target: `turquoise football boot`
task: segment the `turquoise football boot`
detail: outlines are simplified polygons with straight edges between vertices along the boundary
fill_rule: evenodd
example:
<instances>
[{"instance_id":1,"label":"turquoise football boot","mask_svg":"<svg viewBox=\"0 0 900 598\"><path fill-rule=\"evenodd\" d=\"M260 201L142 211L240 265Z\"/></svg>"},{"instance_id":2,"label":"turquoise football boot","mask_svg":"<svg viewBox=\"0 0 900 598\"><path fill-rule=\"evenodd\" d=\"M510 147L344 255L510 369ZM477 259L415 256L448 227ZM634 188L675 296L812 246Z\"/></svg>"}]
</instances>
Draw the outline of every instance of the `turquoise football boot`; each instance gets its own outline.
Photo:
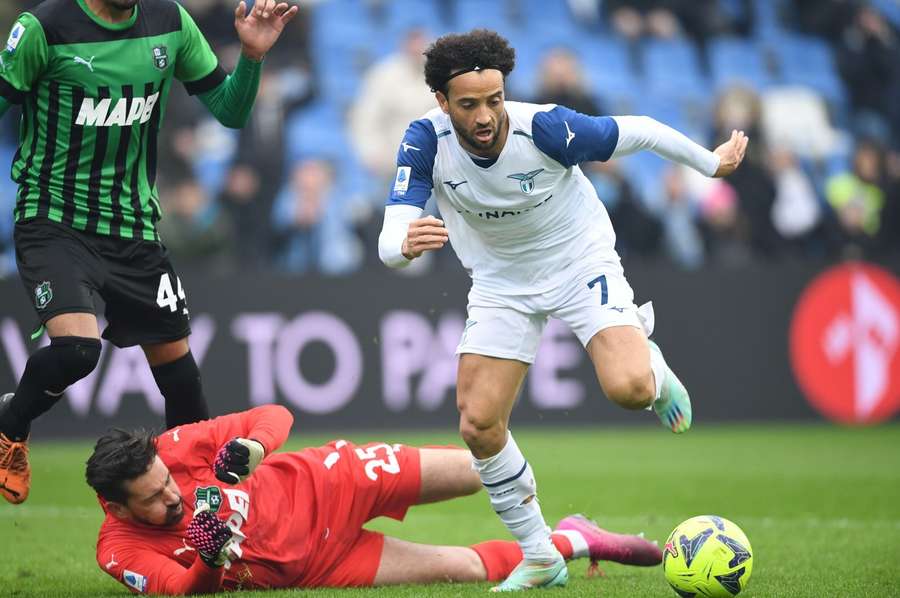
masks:
<instances>
[{"instance_id":1,"label":"turquoise football boot","mask_svg":"<svg viewBox=\"0 0 900 598\"><path fill-rule=\"evenodd\" d=\"M557 552L558 560L542 562L530 562L523 560L501 584L492 588L491 592L502 592L519 591L540 588L562 587L566 585L568 580L568 573L565 560Z\"/></svg>"},{"instance_id":2,"label":"turquoise football boot","mask_svg":"<svg viewBox=\"0 0 900 598\"><path fill-rule=\"evenodd\" d=\"M663 425L676 433L683 433L690 428L692 420L692 410L690 398L684 386L671 369L666 364L666 377L660 395L651 406ZM650 350L662 357L662 352L653 340L649 341Z\"/></svg>"}]
</instances>

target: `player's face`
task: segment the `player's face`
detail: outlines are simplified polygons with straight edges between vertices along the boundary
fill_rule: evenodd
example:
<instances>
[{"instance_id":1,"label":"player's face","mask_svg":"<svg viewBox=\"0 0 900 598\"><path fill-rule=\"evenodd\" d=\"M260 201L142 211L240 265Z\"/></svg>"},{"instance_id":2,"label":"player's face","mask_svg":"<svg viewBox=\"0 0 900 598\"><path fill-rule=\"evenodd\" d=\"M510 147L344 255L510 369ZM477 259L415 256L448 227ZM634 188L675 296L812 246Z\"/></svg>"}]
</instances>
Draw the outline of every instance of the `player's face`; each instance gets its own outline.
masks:
<instances>
[{"instance_id":1,"label":"player's face","mask_svg":"<svg viewBox=\"0 0 900 598\"><path fill-rule=\"evenodd\" d=\"M504 88L502 72L494 69L470 72L456 77L449 82L447 96L440 92L436 94L441 107L450 117L452 123L464 148L474 153L488 157L499 155L506 137L507 119L504 107Z\"/></svg>"},{"instance_id":2,"label":"player's face","mask_svg":"<svg viewBox=\"0 0 900 598\"><path fill-rule=\"evenodd\" d=\"M179 523L184 515L184 508L180 490L163 461L157 456L146 473L131 481L126 483L126 488L130 495L125 506L129 517L139 522L156 526L170 526Z\"/></svg>"}]
</instances>

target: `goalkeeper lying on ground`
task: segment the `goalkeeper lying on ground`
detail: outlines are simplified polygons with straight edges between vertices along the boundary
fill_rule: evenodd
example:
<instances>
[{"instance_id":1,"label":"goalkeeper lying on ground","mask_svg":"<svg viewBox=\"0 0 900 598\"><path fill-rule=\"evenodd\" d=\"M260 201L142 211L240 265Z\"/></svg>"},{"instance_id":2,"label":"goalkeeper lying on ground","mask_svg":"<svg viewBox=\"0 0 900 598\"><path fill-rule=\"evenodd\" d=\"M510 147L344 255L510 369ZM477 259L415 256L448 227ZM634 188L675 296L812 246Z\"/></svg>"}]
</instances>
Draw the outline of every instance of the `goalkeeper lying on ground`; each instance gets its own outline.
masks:
<instances>
[{"instance_id":1,"label":"goalkeeper lying on ground","mask_svg":"<svg viewBox=\"0 0 900 598\"><path fill-rule=\"evenodd\" d=\"M283 407L267 406L169 430L160 436L117 430L101 438L87 464L86 479L97 492L107 516L101 528L97 546L98 564L110 575L136 592L167 594L207 593L221 590L325 586L341 587L448 581L503 580L522 558L515 541L492 541L468 547L435 546L410 543L362 529L366 522L381 515L401 520L410 506L472 494L482 487L468 451L450 448L420 448L380 443L357 446L343 440L297 452L271 454L287 439L293 416ZM609 533L577 515L562 520L551 538L563 557L613 561L636 565L656 565L662 560L659 548L642 538Z\"/></svg>"}]
</instances>

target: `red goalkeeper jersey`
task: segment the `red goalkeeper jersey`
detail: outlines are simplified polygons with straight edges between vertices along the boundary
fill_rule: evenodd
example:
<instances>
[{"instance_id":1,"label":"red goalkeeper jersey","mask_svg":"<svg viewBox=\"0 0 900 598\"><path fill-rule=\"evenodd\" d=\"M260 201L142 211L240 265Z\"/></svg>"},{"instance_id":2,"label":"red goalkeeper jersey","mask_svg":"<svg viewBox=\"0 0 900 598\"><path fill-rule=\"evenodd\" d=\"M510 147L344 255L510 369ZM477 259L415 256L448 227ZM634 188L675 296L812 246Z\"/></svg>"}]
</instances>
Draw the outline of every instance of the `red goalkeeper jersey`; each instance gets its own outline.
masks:
<instances>
[{"instance_id":1,"label":"red goalkeeper jersey","mask_svg":"<svg viewBox=\"0 0 900 598\"><path fill-rule=\"evenodd\" d=\"M406 463L393 453L400 448L378 445L365 451L387 455L392 461L375 460L383 469L366 471L357 453L362 450L344 441L291 453L270 454L286 440L293 419L289 411L279 406L267 406L169 430L158 438L158 453L181 490L186 514L180 523L172 527L160 527L119 520L109 513L101 527L97 547L97 562L107 573L136 592L178 594L231 590L317 585L327 577L359 535L363 518L353 522L347 515L362 507L359 494L347 491L343 468L353 465L367 484L375 479L375 473L392 472L390 464ZM206 567L184 534L195 506L203 501L242 538L236 559L217 569ZM212 465L219 448L234 437L254 438L265 446L267 457L246 481L232 486L216 480ZM418 489L418 461L416 456L407 500L399 507L385 507L380 514L401 518ZM398 494L392 486L384 494Z\"/></svg>"}]
</instances>

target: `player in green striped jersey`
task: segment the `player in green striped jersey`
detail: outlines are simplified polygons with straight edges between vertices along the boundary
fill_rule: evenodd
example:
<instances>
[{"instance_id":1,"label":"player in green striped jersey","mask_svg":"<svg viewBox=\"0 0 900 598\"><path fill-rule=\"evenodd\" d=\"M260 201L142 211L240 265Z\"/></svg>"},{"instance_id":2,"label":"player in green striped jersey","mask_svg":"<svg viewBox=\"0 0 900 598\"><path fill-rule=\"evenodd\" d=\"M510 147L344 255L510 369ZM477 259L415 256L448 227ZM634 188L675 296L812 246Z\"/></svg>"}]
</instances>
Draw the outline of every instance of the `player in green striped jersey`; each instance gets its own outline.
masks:
<instances>
[{"instance_id":1,"label":"player in green striped jersey","mask_svg":"<svg viewBox=\"0 0 900 598\"><path fill-rule=\"evenodd\" d=\"M246 123L257 93L263 58L299 9L284 2L258 0L251 10L242 0L235 10L235 26L243 50L234 71L227 75L189 14L173 0L46 0L19 16L0 52L0 117L14 104L21 106L20 139L11 174L19 189L14 213L16 255L20 276L52 343L31 355L16 392L0 396L0 492L10 503L24 502L31 484L26 448L31 421L49 409L67 387L90 373L99 361L100 347L94 295L103 297L108 325L102 335L118 347L141 345L165 400L167 428L209 417L198 370L187 340L190 333L185 293L155 229L161 213L156 185L157 135L163 121L172 84L176 78L225 126L239 128Z\"/></svg>"}]
</instances>

